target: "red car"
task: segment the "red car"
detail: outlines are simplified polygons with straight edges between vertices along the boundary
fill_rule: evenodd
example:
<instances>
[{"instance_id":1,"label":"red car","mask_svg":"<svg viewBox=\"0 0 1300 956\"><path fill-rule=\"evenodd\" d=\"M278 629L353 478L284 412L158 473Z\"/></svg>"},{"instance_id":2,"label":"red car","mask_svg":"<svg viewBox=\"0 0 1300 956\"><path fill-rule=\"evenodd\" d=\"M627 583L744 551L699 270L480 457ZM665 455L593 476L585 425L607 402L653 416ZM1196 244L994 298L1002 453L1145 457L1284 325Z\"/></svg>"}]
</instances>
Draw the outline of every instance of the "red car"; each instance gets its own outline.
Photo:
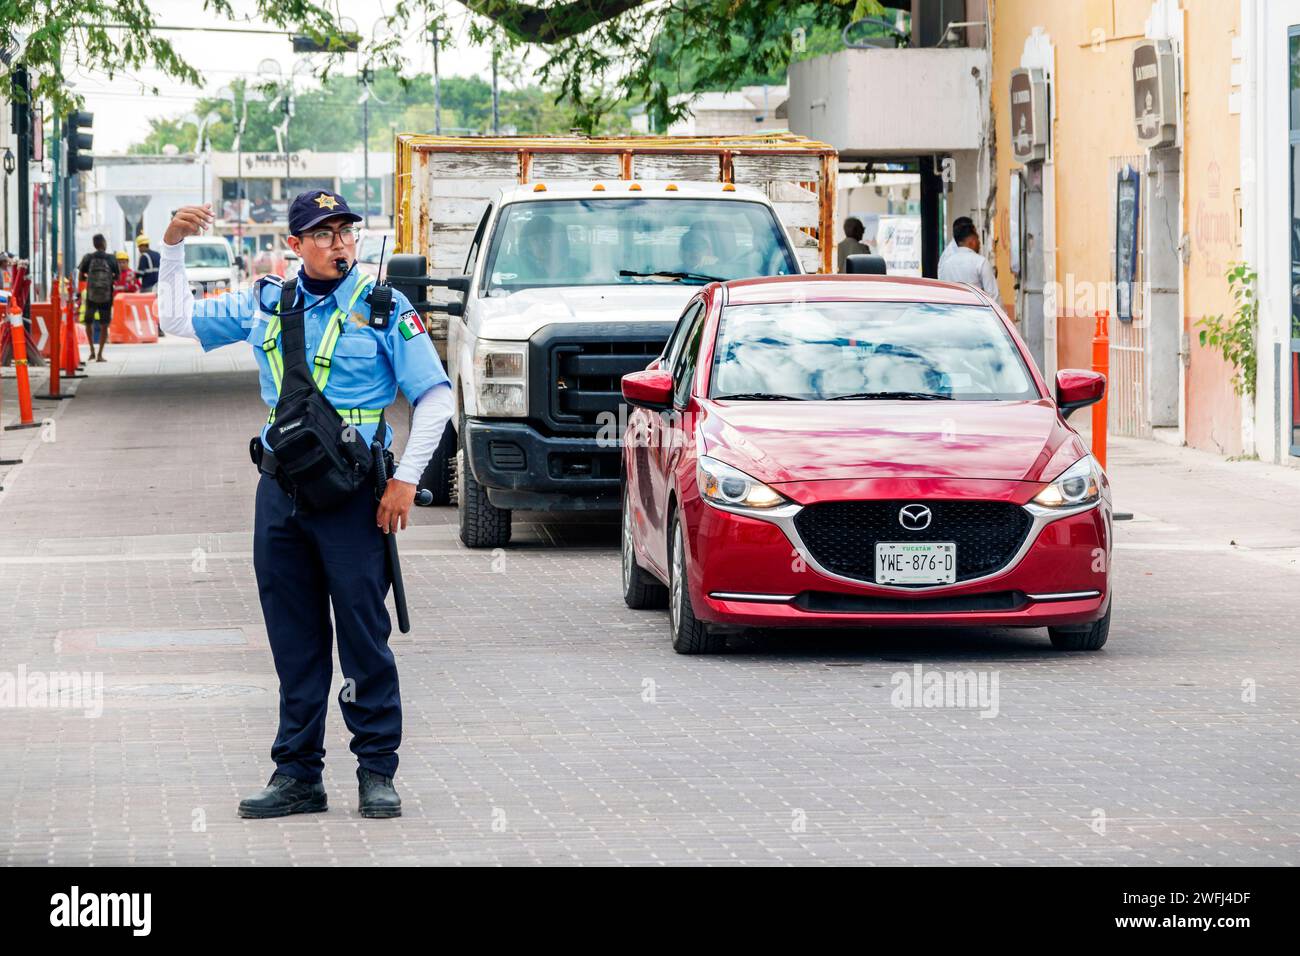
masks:
<instances>
[{"instance_id":1,"label":"red car","mask_svg":"<svg viewBox=\"0 0 1300 956\"><path fill-rule=\"evenodd\" d=\"M1106 642L1111 614L1112 511L1107 477L1065 417L1104 396L1105 377L1091 371L1062 370L1051 393L1012 324L994 301L969 286L904 277L831 275L762 278L707 285L689 304L660 356L648 369L622 377L622 395L631 407L623 437L622 581L630 608L669 607L674 649L684 654L722 651L727 632L749 626L1046 626L1055 648L1094 651Z\"/></svg>"}]
</instances>

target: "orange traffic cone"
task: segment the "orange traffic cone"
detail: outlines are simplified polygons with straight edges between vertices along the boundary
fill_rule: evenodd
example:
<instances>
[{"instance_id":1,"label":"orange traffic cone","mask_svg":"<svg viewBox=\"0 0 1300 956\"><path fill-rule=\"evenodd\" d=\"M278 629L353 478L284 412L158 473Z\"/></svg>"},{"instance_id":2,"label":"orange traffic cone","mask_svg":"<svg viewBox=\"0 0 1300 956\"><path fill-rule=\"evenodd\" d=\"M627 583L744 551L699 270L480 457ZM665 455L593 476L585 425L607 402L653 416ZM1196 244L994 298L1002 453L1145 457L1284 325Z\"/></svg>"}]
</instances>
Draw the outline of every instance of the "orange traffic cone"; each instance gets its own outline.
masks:
<instances>
[{"instance_id":1,"label":"orange traffic cone","mask_svg":"<svg viewBox=\"0 0 1300 956\"><path fill-rule=\"evenodd\" d=\"M5 430L13 430L37 427L38 423L34 423L28 368L26 334L21 310L9 300L7 291L0 298L8 307L8 320L12 333L13 361L16 372L16 380L20 413L19 423L7 426Z\"/></svg>"}]
</instances>

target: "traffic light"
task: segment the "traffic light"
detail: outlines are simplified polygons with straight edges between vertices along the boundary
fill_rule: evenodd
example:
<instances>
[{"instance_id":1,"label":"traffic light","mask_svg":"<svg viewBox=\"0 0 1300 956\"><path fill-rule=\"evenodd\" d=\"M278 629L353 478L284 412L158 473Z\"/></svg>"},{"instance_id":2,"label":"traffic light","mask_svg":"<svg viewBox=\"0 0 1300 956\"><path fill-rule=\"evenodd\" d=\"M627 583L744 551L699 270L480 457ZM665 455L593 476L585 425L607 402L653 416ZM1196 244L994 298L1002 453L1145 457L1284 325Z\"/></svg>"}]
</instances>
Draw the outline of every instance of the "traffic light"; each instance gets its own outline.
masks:
<instances>
[{"instance_id":1,"label":"traffic light","mask_svg":"<svg viewBox=\"0 0 1300 956\"><path fill-rule=\"evenodd\" d=\"M93 137L89 129L93 122L93 114L82 111L75 111L68 114L66 122L67 144L67 171L69 175L88 171L93 168L93 158L89 152L92 147Z\"/></svg>"}]
</instances>

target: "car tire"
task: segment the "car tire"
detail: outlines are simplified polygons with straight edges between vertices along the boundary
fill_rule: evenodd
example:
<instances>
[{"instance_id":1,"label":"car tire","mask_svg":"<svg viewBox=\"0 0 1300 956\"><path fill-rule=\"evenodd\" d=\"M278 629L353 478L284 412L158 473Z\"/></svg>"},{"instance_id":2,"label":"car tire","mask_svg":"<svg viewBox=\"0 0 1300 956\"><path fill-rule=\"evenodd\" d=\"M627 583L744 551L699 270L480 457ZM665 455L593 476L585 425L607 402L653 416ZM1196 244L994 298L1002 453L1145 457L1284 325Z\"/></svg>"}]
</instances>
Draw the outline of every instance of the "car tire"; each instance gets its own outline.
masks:
<instances>
[{"instance_id":1,"label":"car tire","mask_svg":"<svg viewBox=\"0 0 1300 956\"><path fill-rule=\"evenodd\" d=\"M621 523L621 572L624 601L627 607L635 610L662 609L668 607L668 589L648 572L639 566L636 562L628 488L625 482L624 486Z\"/></svg>"},{"instance_id":2,"label":"car tire","mask_svg":"<svg viewBox=\"0 0 1300 956\"><path fill-rule=\"evenodd\" d=\"M1113 597L1111 603L1103 617L1097 621L1082 627L1048 627L1049 636L1054 648L1063 651L1094 651L1103 647L1107 642L1113 604Z\"/></svg>"},{"instance_id":3,"label":"car tire","mask_svg":"<svg viewBox=\"0 0 1300 956\"><path fill-rule=\"evenodd\" d=\"M669 602L669 617L673 649L680 654L710 654L724 652L726 645L726 636L713 631L708 624L695 618L689 592L685 562L684 532L680 516L674 515L670 539L669 563L670 567Z\"/></svg>"},{"instance_id":4,"label":"car tire","mask_svg":"<svg viewBox=\"0 0 1300 956\"><path fill-rule=\"evenodd\" d=\"M502 547L509 542L511 535L511 510L498 508L489 501L486 490L475 478L465 458L465 449L463 443L456 453L457 501L460 540L468 547L477 549Z\"/></svg>"},{"instance_id":5,"label":"car tire","mask_svg":"<svg viewBox=\"0 0 1300 956\"><path fill-rule=\"evenodd\" d=\"M421 478L419 487L429 490L433 497L428 506L444 506L452 503L454 491L454 466L456 446L456 430L449 420L446 426L441 440Z\"/></svg>"}]
</instances>

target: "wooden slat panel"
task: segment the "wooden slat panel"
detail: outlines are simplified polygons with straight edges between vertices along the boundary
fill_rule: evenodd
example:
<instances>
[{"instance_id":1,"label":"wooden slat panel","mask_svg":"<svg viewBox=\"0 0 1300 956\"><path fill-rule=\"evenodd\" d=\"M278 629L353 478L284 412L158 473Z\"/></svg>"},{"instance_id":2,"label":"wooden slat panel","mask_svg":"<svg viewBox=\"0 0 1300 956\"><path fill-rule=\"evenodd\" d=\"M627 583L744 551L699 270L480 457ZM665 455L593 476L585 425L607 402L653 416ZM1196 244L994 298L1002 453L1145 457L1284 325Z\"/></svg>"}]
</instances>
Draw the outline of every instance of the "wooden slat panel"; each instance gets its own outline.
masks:
<instances>
[{"instance_id":1,"label":"wooden slat panel","mask_svg":"<svg viewBox=\"0 0 1300 956\"><path fill-rule=\"evenodd\" d=\"M517 183L519 171L519 157L514 151L484 152L466 150L451 152L430 151L422 153L420 158L424 176L434 179L505 179Z\"/></svg>"},{"instance_id":2,"label":"wooden slat panel","mask_svg":"<svg viewBox=\"0 0 1300 956\"><path fill-rule=\"evenodd\" d=\"M617 153L606 154L557 153L539 151L532 155L531 182L571 179L604 179L615 180L620 178L620 157Z\"/></svg>"},{"instance_id":3,"label":"wooden slat panel","mask_svg":"<svg viewBox=\"0 0 1300 956\"><path fill-rule=\"evenodd\" d=\"M767 194L774 203L785 202L807 202L816 205L818 201L817 192L807 189L795 182L777 180L767 183Z\"/></svg>"},{"instance_id":4,"label":"wooden slat panel","mask_svg":"<svg viewBox=\"0 0 1300 956\"><path fill-rule=\"evenodd\" d=\"M811 227L817 227L820 223L820 210L817 202L777 202L773 204L781 220L787 228L802 226Z\"/></svg>"},{"instance_id":5,"label":"wooden slat panel","mask_svg":"<svg viewBox=\"0 0 1300 956\"><path fill-rule=\"evenodd\" d=\"M645 181L679 180L712 182L720 179L720 157L705 155L680 155L644 154L633 156L633 178Z\"/></svg>"},{"instance_id":6,"label":"wooden slat panel","mask_svg":"<svg viewBox=\"0 0 1300 956\"><path fill-rule=\"evenodd\" d=\"M430 178L425 181L425 195L431 197L477 199L485 201L494 198L500 189L517 186L516 180L493 179L457 180L437 178Z\"/></svg>"},{"instance_id":7,"label":"wooden slat panel","mask_svg":"<svg viewBox=\"0 0 1300 956\"><path fill-rule=\"evenodd\" d=\"M787 226L787 233L796 250L801 250L805 248L818 248L818 241L800 229L793 227Z\"/></svg>"},{"instance_id":8,"label":"wooden slat panel","mask_svg":"<svg viewBox=\"0 0 1300 956\"><path fill-rule=\"evenodd\" d=\"M463 267L474 233L474 227L458 227L435 223L430 226L428 238L428 256L431 269L451 269L457 272Z\"/></svg>"},{"instance_id":9,"label":"wooden slat panel","mask_svg":"<svg viewBox=\"0 0 1300 956\"><path fill-rule=\"evenodd\" d=\"M798 249L796 255L805 273L814 274L819 272L821 268L821 254L815 246L809 249Z\"/></svg>"},{"instance_id":10,"label":"wooden slat panel","mask_svg":"<svg viewBox=\"0 0 1300 956\"><path fill-rule=\"evenodd\" d=\"M430 217L433 222L449 225L468 225L477 226L490 200L486 198L468 197L434 197L430 203Z\"/></svg>"},{"instance_id":11,"label":"wooden slat panel","mask_svg":"<svg viewBox=\"0 0 1300 956\"><path fill-rule=\"evenodd\" d=\"M812 155L805 156L771 155L765 156L737 155L733 157L734 182L756 184L776 180L817 182L820 178L821 166L820 156Z\"/></svg>"}]
</instances>

